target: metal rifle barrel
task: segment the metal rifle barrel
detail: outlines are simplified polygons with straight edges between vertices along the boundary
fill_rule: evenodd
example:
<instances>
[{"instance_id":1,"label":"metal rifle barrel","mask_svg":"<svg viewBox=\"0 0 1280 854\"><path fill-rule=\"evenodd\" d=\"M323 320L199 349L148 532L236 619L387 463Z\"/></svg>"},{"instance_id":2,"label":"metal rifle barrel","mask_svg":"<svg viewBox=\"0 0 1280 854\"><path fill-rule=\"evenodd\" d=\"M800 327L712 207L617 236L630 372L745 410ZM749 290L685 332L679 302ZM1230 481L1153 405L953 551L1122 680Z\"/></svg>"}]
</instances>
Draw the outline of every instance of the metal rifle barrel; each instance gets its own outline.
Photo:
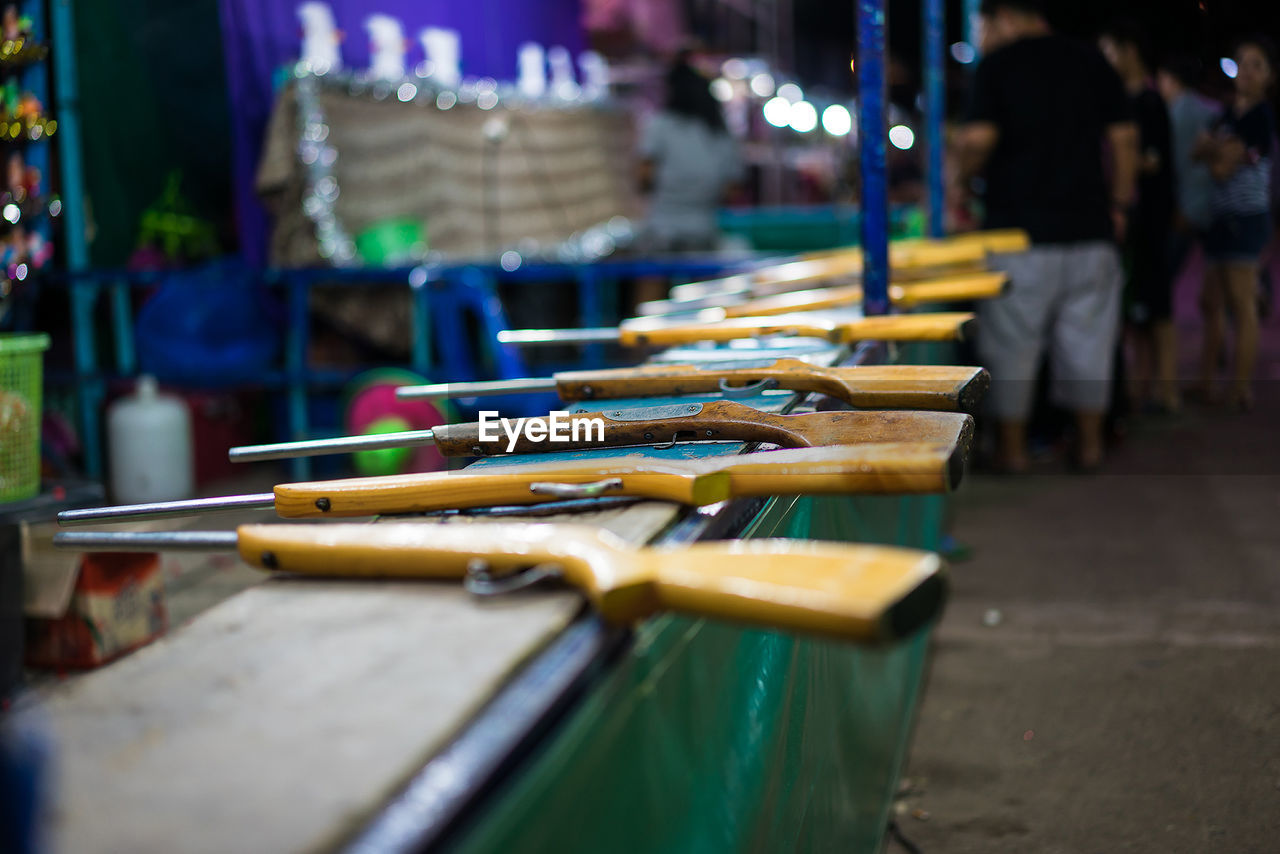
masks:
<instances>
[{"instance_id":1,"label":"metal rifle barrel","mask_svg":"<svg viewBox=\"0 0 1280 854\"><path fill-rule=\"evenodd\" d=\"M741 274L724 278L683 284L674 286L670 289L670 300L681 301L736 295L748 295L755 281L754 274Z\"/></svg>"},{"instance_id":2,"label":"metal rifle barrel","mask_svg":"<svg viewBox=\"0 0 1280 854\"><path fill-rule=\"evenodd\" d=\"M621 337L619 331L615 326L606 328L562 329L533 329L503 330L498 332L497 339L498 343L519 345L528 344L582 343L616 341Z\"/></svg>"},{"instance_id":3,"label":"metal rifle barrel","mask_svg":"<svg viewBox=\"0 0 1280 854\"><path fill-rule=\"evenodd\" d=\"M396 389L396 396L400 399L419 399L464 398L497 395L512 393L553 392L557 389L554 378L517 378L505 380L473 382L444 383L413 386L403 386Z\"/></svg>"},{"instance_id":4,"label":"metal rifle barrel","mask_svg":"<svg viewBox=\"0 0 1280 854\"><path fill-rule=\"evenodd\" d=\"M53 544L59 548L91 552L218 551L236 550L238 539L236 531L115 532L59 532L54 535Z\"/></svg>"},{"instance_id":5,"label":"metal rifle barrel","mask_svg":"<svg viewBox=\"0 0 1280 854\"><path fill-rule=\"evenodd\" d=\"M729 295L710 296L688 300L663 299L640 303L635 310L638 317L661 316L689 313L707 309L720 309L741 304L752 298L751 294Z\"/></svg>"},{"instance_id":6,"label":"metal rifle barrel","mask_svg":"<svg viewBox=\"0 0 1280 854\"><path fill-rule=\"evenodd\" d=\"M227 453L231 462L249 462L393 448L414 447L434 443L434 434L430 429L357 436L349 436L262 445L233 447Z\"/></svg>"},{"instance_id":7,"label":"metal rifle barrel","mask_svg":"<svg viewBox=\"0 0 1280 854\"><path fill-rule=\"evenodd\" d=\"M71 526L99 522L116 522L181 517L204 512L240 509L274 508L275 498L273 493L260 493L235 496L209 498L66 510L59 513L57 519L60 525Z\"/></svg>"}]
</instances>

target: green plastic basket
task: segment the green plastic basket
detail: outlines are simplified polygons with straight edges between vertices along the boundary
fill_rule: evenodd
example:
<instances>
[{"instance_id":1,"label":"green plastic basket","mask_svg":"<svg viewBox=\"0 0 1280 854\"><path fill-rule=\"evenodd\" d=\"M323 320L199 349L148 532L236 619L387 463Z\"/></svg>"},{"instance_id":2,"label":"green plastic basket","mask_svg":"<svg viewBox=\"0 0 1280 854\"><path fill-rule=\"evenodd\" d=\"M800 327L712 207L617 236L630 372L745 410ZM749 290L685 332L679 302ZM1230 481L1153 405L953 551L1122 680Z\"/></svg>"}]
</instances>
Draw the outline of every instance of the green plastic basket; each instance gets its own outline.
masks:
<instances>
[{"instance_id":1,"label":"green plastic basket","mask_svg":"<svg viewBox=\"0 0 1280 854\"><path fill-rule=\"evenodd\" d=\"M40 491L40 431L42 408L42 368L43 352L49 347L49 337L44 334L0 334L0 503L13 502L31 498Z\"/></svg>"}]
</instances>

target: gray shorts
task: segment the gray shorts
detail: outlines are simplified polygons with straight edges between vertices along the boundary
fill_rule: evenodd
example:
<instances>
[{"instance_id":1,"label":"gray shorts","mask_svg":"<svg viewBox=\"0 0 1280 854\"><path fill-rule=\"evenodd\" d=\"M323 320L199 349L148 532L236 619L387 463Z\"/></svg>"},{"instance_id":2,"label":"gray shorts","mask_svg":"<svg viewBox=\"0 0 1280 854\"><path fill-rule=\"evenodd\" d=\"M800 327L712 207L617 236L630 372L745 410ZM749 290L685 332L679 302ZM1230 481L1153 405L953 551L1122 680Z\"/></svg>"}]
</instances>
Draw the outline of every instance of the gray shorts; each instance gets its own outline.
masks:
<instances>
[{"instance_id":1,"label":"gray shorts","mask_svg":"<svg viewBox=\"0 0 1280 854\"><path fill-rule=\"evenodd\" d=\"M1102 412L1109 402L1113 360L1118 333L1122 274L1117 249L1107 241L1037 246L1023 253L992 256L990 267L1007 272L1011 281L1009 294L979 303L978 351L993 380L986 400L991 415L1003 420L1023 420L1029 415L1041 354L1049 347L1053 402L1069 409Z\"/></svg>"}]
</instances>

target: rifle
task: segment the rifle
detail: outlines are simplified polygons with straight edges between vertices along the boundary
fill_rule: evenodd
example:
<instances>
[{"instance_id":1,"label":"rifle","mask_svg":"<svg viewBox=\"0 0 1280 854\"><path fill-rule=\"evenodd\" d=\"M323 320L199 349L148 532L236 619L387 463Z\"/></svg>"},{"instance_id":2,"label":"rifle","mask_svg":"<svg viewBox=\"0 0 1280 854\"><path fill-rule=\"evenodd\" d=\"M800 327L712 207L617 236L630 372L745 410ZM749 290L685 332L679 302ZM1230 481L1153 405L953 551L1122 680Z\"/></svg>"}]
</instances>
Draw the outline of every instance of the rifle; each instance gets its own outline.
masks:
<instances>
[{"instance_id":1,"label":"rifle","mask_svg":"<svg viewBox=\"0 0 1280 854\"><path fill-rule=\"evenodd\" d=\"M269 493L61 511L57 522L66 525L162 518L233 509L273 508L281 518L353 517L534 504L557 500L615 496L636 497L700 506L733 499L781 495L942 493L953 489L962 478L971 438L971 423L967 421L951 443L895 442L764 451L706 460L666 459L635 455L437 472L279 484Z\"/></svg>"},{"instance_id":2,"label":"rifle","mask_svg":"<svg viewBox=\"0 0 1280 854\"><path fill-rule=\"evenodd\" d=\"M228 458L237 463L431 444L444 456L467 457L649 445L672 447L678 442L697 441L765 442L789 448L884 442L953 442L969 423L969 416L952 412L884 411L831 411L789 415L765 413L735 401L715 401L590 412L586 411L518 419L504 419L501 429L495 421L452 424L429 429L231 448Z\"/></svg>"},{"instance_id":3,"label":"rifle","mask_svg":"<svg viewBox=\"0 0 1280 854\"><path fill-rule=\"evenodd\" d=\"M319 577L463 579L510 582L513 574L533 565L541 576L551 564L560 578L583 593L604 619L627 624L667 610L752 624L779 630L820 634L860 642L892 641L914 633L938 614L946 596L946 578L938 555L909 549L790 540L749 540L662 547L632 548L611 532L585 526L530 523L427 525L420 522L313 525L286 524L244 525L233 531L137 533L131 532L61 532L54 536L55 546L82 551L236 550L246 563L269 571Z\"/></svg>"},{"instance_id":4,"label":"rifle","mask_svg":"<svg viewBox=\"0 0 1280 854\"><path fill-rule=\"evenodd\" d=\"M859 275L864 267L861 247L844 247L805 254L797 260L723 278L679 285L671 289L671 300L682 302L733 294L767 294ZM1030 245L1028 234L1019 230L1009 229L965 233L942 240L919 238L891 242L889 248L891 278L896 281L904 281L983 267L988 253L1008 253L1026 251Z\"/></svg>"},{"instance_id":5,"label":"rifle","mask_svg":"<svg viewBox=\"0 0 1280 854\"><path fill-rule=\"evenodd\" d=\"M773 388L796 392L823 394L864 409L911 409L973 412L989 384L989 374L981 368L907 365L835 367L815 366L796 358L732 362L708 366L655 364L629 368L559 372L550 377L398 387L395 394L401 398L466 398L515 393L554 392L563 400L587 400L716 393L737 397Z\"/></svg>"},{"instance_id":6,"label":"rifle","mask_svg":"<svg viewBox=\"0 0 1280 854\"><path fill-rule=\"evenodd\" d=\"M586 329L542 329L502 330L497 337L499 343L530 345L600 342L612 341L627 347L667 347L704 341L721 342L769 336L786 336L819 338L844 344L867 340L894 341L937 341L962 339L974 317L971 312L928 313L872 316L849 321L835 321L801 313L771 317L738 317L710 323L691 323L671 322L663 318L634 318L624 321L617 327Z\"/></svg>"},{"instance_id":7,"label":"rifle","mask_svg":"<svg viewBox=\"0 0 1280 854\"><path fill-rule=\"evenodd\" d=\"M862 285L784 291L768 296L736 301L710 298L694 301L659 300L640 304L638 314L645 317L666 316L683 313L693 314L698 321L709 322L728 317L767 316L796 311L809 311L860 305L863 298ZM892 304L901 308L907 308L926 303L987 299L1001 296L1008 288L1008 275L1001 272L976 272L908 284L890 284L889 297Z\"/></svg>"}]
</instances>

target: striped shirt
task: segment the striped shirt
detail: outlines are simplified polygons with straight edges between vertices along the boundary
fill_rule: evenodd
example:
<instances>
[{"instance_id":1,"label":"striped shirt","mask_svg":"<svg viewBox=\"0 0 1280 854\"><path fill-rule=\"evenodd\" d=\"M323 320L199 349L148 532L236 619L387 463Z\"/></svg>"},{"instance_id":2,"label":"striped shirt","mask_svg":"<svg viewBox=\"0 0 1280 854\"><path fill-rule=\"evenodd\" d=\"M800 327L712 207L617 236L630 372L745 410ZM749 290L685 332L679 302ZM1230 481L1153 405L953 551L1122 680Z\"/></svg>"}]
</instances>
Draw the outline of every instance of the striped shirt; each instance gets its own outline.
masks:
<instances>
[{"instance_id":1,"label":"striped shirt","mask_svg":"<svg viewBox=\"0 0 1280 854\"><path fill-rule=\"evenodd\" d=\"M1274 113L1266 102L1256 105L1241 115L1237 115L1234 106L1230 106L1215 123L1214 132L1238 137L1244 144L1246 152L1244 161L1227 179L1215 182L1211 205L1213 217L1267 214L1270 206L1269 188L1272 165L1273 142L1276 134Z\"/></svg>"}]
</instances>

